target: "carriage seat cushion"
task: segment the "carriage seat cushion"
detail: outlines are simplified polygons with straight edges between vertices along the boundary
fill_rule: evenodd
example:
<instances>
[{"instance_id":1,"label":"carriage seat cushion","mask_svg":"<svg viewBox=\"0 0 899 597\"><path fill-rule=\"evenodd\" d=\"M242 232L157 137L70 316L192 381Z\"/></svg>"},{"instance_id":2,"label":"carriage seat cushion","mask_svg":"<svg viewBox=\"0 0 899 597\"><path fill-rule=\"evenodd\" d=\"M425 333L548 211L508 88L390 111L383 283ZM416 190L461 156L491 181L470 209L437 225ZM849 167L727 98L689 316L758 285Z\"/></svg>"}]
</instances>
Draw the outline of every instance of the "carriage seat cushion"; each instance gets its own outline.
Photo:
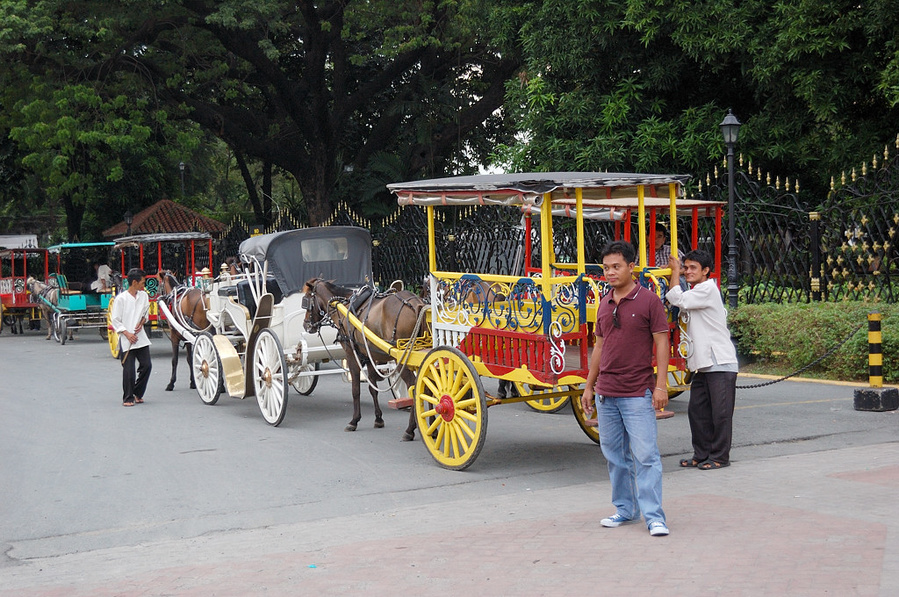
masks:
<instances>
[{"instance_id":1,"label":"carriage seat cushion","mask_svg":"<svg viewBox=\"0 0 899 597\"><path fill-rule=\"evenodd\" d=\"M251 318L255 317L257 306L250 288L250 282L245 280L237 283L237 292L238 302L246 307L249 313ZM282 299L282 293L280 288L275 279L270 277L266 282L266 290L273 295L273 300L274 304L278 304Z\"/></svg>"},{"instance_id":2,"label":"carriage seat cushion","mask_svg":"<svg viewBox=\"0 0 899 597\"><path fill-rule=\"evenodd\" d=\"M217 294L222 297L235 297L238 295L238 291L237 286L228 286L221 288L219 288Z\"/></svg>"}]
</instances>

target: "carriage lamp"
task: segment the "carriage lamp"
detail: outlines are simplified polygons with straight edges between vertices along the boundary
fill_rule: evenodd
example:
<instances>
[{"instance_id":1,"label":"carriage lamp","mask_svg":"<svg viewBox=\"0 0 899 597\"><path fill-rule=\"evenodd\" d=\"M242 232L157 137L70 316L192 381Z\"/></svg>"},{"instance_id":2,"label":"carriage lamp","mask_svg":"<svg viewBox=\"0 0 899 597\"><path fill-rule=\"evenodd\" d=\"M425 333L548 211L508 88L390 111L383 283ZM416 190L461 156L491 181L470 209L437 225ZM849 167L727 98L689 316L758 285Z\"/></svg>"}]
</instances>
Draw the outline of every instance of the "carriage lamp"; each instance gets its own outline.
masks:
<instances>
[{"instance_id":1,"label":"carriage lamp","mask_svg":"<svg viewBox=\"0 0 899 597\"><path fill-rule=\"evenodd\" d=\"M185 164L182 160L178 165L180 173L181 195L182 199L184 198L185 194L184 176L185 168Z\"/></svg>"},{"instance_id":2,"label":"carriage lamp","mask_svg":"<svg viewBox=\"0 0 899 597\"><path fill-rule=\"evenodd\" d=\"M204 267L200 272L197 272L196 277L197 285L203 293L207 293L210 291L213 280L212 277L211 272L208 267Z\"/></svg>"},{"instance_id":3,"label":"carriage lamp","mask_svg":"<svg viewBox=\"0 0 899 597\"><path fill-rule=\"evenodd\" d=\"M735 232L735 216L734 199L735 191L734 168L734 148L737 142L741 124L730 108L720 126L727 150L728 186L728 237L729 241L728 258L728 307L734 310L737 306L737 254Z\"/></svg>"}]
</instances>

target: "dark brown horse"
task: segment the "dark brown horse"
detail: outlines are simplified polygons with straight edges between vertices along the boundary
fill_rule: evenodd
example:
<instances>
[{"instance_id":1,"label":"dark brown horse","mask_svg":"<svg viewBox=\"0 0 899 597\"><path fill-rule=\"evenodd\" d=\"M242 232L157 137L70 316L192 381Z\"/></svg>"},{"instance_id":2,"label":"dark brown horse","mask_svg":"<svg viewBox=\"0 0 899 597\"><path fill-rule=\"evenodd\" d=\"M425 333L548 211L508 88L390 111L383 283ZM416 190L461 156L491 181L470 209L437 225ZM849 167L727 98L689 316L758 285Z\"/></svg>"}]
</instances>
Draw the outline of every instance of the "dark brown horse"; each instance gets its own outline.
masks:
<instances>
[{"instance_id":1,"label":"dark brown horse","mask_svg":"<svg viewBox=\"0 0 899 597\"><path fill-rule=\"evenodd\" d=\"M157 298L157 302L163 301L177 323L188 331L198 332L207 330L210 326L206 313L207 307L201 289L181 284L170 271L164 270L158 273L162 294ZM172 372L170 381L165 390L173 391L176 378L180 343L184 338L173 325L169 325L172 348ZM190 375L190 389L196 389L192 363L192 343L186 342L186 348L188 368Z\"/></svg>"},{"instance_id":2,"label":"dark brown horse","mask_svg":"<svg viewBox=\"0 0 899 597\"><path fill-rule=\"evenodd\" d=\"M333 302L340 302L347 306L365 326L380 338L395 344L398 339L413 338L423 327L423 312L426 303L419 297L408 291L377 293L371 289L361 292L339 286L325 280L313 278L304 285L306 314L304 326L308 333L317 333L323 324L333 324L338 330L337 338L346 353L352 381L353 417L345 431L355 431L361 416L360 396L361 376L360 363L366 367L371 394L375 409L375 428L382 428L384 424L378 400L378 389L371 384L380 376L374 365L388 363L392 358L366 341L361 331L357 330L337 309ZM410 412L409 423L402 440L409 441L413 439L416 426L414 412ZM401 377L411 388L415 382L415 375L408 369L403 368Z\"/></svg>"}]
</instances>

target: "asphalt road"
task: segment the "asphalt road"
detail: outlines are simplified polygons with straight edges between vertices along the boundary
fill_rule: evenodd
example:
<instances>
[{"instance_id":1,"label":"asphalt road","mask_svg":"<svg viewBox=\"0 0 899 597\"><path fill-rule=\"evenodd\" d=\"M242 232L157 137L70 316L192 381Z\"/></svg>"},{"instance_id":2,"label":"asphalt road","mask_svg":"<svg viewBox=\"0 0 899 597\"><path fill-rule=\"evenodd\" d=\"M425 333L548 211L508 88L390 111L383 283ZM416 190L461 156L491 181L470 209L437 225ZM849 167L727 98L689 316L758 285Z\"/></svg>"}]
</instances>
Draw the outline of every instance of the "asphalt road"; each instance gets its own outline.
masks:
<instances>
[{"instance_id":1,"label":"asphalt road","mask_svg":"<svg viewBox=\"0 0 899 597\"><path fill-rule=\"evenodd\" d=\"M33 331L22 336L0 335L0 505L0 574L37 559L196 538L304 522L312 527L330 519L391 511L399 507L432 506L470 500L472 504L499 503L506 497L576 486L608 478L600 449L583 434L568 408L556 414L540 414L519 403L490 409L486 443L476 462L464 473L440 469L419 441L400 442L409 414L384 408L386 429L374 429L371 402L363 393L363 418L354 434L342 431L352 414L349 386L338 376L325 376L308 398L292 392L284 422L276 429L264 423L254 399L241 401L222 396L216 406L205 406L188 386L188 371L182 355L175 392L164 392L170 373L170 348L166 338L155 338L152 350L154 368L145 404L122 408L120 366L97 335L88 330L64 347ZM853 410L853 386L789 381L758 389L738 391L732 459L735 465L758 459L891 442L896 438L896 413L862 413ZM670 404L677 416L659 423L660 445L666 473L691 451L685 394ZM607 510L609 496L601 495L594 506ZM761 381L741 376L739 386ZM495 389L495 381L486 380L488 391Z\"/></svg>"}]
</instances>

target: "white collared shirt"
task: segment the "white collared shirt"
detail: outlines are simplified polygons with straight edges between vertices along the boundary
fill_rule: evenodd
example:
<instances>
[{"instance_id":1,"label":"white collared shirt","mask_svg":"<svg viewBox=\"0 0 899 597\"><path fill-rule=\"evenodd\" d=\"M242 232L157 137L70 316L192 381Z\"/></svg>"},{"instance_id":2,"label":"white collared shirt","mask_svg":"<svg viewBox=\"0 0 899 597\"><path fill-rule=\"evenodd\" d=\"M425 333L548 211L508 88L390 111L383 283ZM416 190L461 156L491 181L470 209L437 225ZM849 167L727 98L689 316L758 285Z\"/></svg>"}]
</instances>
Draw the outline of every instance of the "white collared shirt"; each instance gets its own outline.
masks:
<instances>
[{"instance_id":1,"label":"white collared shirt","mask_svg":"<svg viewBox=\"0 0 899 597\"><path fill-rule=\"evenodd\" d=\"M135 348L141 348L152 344L143 327L137 332L137 341L132 345L123 334L125 331L134 332L138 325L147 318L149 309L149 295L144 291L138 291L135 296L126 291L115 296L112 307L111 320L113 328L119 335L121 350L125 351Z\"/></svg>"},{"instance_id":2,"label":"white collared shirt","mask_svg":"<svg viewBox=\"0 0 899 597\"><path fill-rule=\"evenodd\" d=\"M671 305L678 307L687 313L687 339L688 343L687 364L690 371L700 371L710 367L738 363L736 351L727 326L727 316L722 297L715 280L709 279L686 291L677 286L673 286L667 291L666 298Z\"/></svg>"}]
</instances>

